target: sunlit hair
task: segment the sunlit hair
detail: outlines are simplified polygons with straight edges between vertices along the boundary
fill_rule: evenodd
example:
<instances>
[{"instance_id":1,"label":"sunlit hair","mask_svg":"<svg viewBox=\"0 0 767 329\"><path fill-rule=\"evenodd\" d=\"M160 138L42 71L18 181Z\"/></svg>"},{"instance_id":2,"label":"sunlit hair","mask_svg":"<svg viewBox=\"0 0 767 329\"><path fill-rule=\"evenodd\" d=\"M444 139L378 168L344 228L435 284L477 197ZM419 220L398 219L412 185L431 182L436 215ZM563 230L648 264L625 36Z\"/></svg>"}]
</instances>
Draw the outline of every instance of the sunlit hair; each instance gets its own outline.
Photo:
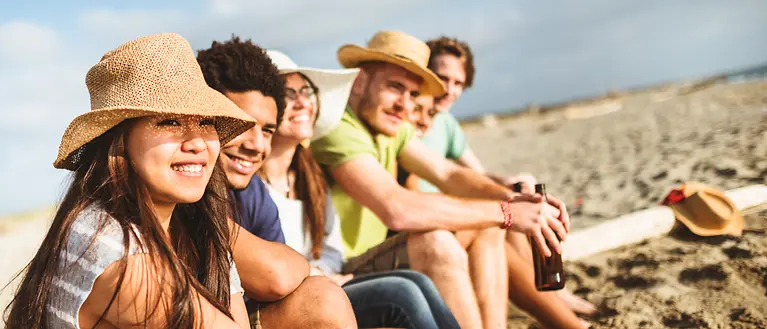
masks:
<instances>
[{"instance_id":1,"label":"sunlit hair","mask_svg":"<svg viewBox=\"0 0 767 329\"><path fill-rule=\"evenodd\" d=\"M126 133L132 122L126 121L108 131L85 146L82 157L91 161L82 161L72 175L72 181L56 212L50 228L38 251L26 268L18 291L6 312L6 328L48 328L49 323L46 306L50 303L53 277L63 268L58 266L64 261L62 254L66 249L73 223L80 213L91 205L99 206L105 212L95 230L94 241L112 218L122 230L124 255L128 254L132 236L140 249L146 250L151 265L144 277L158 280L159 291L160 297L154 305L147 305L147 314L152 314L162 300L167 311L166 328L193 328L195 324L194 309L199 302L192 293L198 293L219 310L230 317L229 274L230 235L227 223L227 197L224 173L217 163L201 201L189 204L178 204L172 215L169 229L170 239L165 239L165 232L154 212L146 184L136 173L125 151ZM125 278L127 262L124 256L119 262L120 274L116 289L106 309L112 306ZM94 327L104 320L105 310Z\"/></svg>"}]
</instances>

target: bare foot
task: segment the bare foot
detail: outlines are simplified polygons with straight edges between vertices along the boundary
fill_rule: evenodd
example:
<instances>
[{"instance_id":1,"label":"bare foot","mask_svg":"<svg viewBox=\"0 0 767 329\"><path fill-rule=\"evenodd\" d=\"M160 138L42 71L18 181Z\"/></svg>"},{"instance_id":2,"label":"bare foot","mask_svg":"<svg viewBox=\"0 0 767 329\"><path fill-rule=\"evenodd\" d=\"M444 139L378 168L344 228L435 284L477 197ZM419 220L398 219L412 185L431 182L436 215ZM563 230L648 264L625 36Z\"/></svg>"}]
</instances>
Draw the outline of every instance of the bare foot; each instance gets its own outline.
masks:
<instances>
[{"instance_id":1,"label":"bare foot","mask_svg":"<svg viewBox=\"0 0 767 329\"><path fill-rule=\"evenodd\" d=\"M557 295L561 301L567 305L570 308L577 314L584 315L594 315L597 311L597 307L593 304L586 300L574 294L569 290L565 289L557 291Z\"/></svg>"}]
</instances>

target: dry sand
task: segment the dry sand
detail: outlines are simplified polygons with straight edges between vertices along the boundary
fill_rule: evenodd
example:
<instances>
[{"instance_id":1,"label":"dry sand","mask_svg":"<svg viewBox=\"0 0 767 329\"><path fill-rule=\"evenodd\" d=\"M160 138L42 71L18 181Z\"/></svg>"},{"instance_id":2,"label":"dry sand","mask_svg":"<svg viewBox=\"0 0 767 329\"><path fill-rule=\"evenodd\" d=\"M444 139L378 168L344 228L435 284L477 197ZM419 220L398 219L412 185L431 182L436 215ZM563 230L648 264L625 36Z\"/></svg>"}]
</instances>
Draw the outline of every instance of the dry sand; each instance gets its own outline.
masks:
<instances>
[{"instance_id":1,"label":"dry sand","mask_svg":"<svg viewBox=\"0 0 767 329\"><path fill-rule=\"evenodd\" d=\"M52 209L46 209L17 215L12 217L0 218L0 290L0 313L4 310L6 305L10 302L20 280L13 281L7 288L6 286L19 270L23 268L31 259L37 251L39 246L44 238L52 218ZM0 328L5 326L0 320Z\"/></svg>"},{"instance_id":2,"label":"dry sand","mask_svg":"<svg viewBox=\"0 0 767 329\"><path fill-rule=\"evenodd\" d=\"M577 230L658 204L672 187L686 181L700 181L723 190L767 182L767 82L711 86L689 92L645 93L627 96L612 103L602 101L593 111L607 114L588 118L588 109L579 108L576 116L565 110L498 119L492 129L473 123L465 126L470 146L491 172L506 174L530 172L547 185L547 190L567 202L573 219L573 229ZM590 301L607 305L610 315L592 321L596 328L767 328L767 241L764 234L750 233L739 239L715 238L705 239L661 237L592 256L566 266L572 275L567 287ZM511 314L510 328L536 327L528 317L518 311ZM765 213L748 218L753 225L764 227ZM582 198L582 207L576 207L576 198ZM583 118L569 121L567 116Z\"/></svg>"},{"instance_id":3,"label":"dry sand","mask_svg":"<svg viewBox=\"0 0 767 329\"><path fill-rule=\"evenodd\" d=\"M767 174L767 83L746 83L748 84L718 85L684 95L671 96L647 93L625 96L620 103L622 109L604 115L577 120L566 120L563 111L498 120L496 128L488 128L475 124L465 126L469 144L490 172L509 174L522 171L532 173L542 182L546 183L548 191L564 200L571 210L575 230L657 204L671 188L685 181L698 180L724 190L765 182ZM583 206L578 210L575 206L575 198L582 198Z\"/></svg>"},{"instance_id":4,"label":"dry sand","mask_svg":"<svg viewBox=\"0 0 767 329\"><path fill-rule=\"evenodd\" d=\"M567 287L581 296L601 305L603 314L591 320L592 328L767 328L767 238L764 233L747 232L741 237L718 237L700 238L685 230L679 230L670 235L651 239L595 255L585 260L567 264L568 278ZM767 211L746 216L746 227L750 229L767 229ZM510 328L537 328L536 323L517 311L512 313Z\"/></svg>"}]
</instances>

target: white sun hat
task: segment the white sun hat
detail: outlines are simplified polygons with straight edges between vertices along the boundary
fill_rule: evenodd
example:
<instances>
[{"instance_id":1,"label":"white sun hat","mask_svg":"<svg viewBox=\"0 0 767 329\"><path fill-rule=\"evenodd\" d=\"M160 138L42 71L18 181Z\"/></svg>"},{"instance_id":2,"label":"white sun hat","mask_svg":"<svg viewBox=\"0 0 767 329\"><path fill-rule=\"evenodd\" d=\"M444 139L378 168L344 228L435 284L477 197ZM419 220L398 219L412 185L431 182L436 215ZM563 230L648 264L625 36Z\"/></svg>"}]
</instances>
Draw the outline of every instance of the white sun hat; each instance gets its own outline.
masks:
<instances>
[{"instance_id":1,"label":"white sun hat","mask_svg":"<svg viewBox=\"0 0 767 329\"><path fill-rule=\"evenodd\" d=\"M267 54L278 69L281 74L300 73L307 77L319 90L318 95L319 107L316 120L314 126L314 130L311 140L314 141L330 133L339 123L346 108L352 85L359 71L357 68L347 69L324 69L306 68L300 67L285 54L276 50L267 50Z\"/></svg>"}]
</instances>

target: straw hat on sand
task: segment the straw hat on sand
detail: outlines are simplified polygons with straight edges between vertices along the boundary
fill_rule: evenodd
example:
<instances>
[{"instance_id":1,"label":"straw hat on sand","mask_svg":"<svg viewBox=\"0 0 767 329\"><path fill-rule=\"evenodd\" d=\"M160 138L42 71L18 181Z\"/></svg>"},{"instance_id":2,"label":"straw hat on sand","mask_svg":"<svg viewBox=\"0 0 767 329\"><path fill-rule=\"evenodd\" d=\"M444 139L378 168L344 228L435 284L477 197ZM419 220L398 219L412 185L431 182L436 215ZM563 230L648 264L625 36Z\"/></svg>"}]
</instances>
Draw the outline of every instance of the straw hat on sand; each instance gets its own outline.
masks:
<instances>
[{"instance_id":1,"label":"straw hat on sand","mask_svg":"<svg viewBox=\"0 0 767 329\"><path fill-rule=\"evenodd\" d=\"M86 76L86 84L90 93L91 110L77 117L71 122L63 135L54 167L62 169L74 170L81 164L81 156L89 143L126 119L164 114L177 115L193 115L213 118L220 141L224 144L254 126L256 121L223 95L207 85L190 44L180 35L169 33L145 37L130 41L105 54L97 64L90 69Z\"/></svg>"},{"instance_id":2,"label":"straw hat on sand","mask_svg":"<svg viewBox=\"0 0 767 329\"><path fill-rule=\"evenodd\" d=\"M695 234L701 236L729 235L740 236L744 229L744 219L741 213L732 200L719 190L700 183L692 182L683 185L671 191L661 204L670 206L674 213L677 220Z\"/></svg>"},{"instance_id":3,"label":"straw hat on sand","mask_svg":"<svg viewBox=\"0 0 767 329\"><path fill-rule=\"evenodd\" d=\"M316 140L330 133L337 125L340 122L348 101L351 88L359 71L359 68L334 70L309 68L300 67L285 54L276 50L267 50L267 54L278 69L281 74L300 73L307 77L318 88L318 111L313 130L312 141Z\"/></svg>"},{"instance_id":4,"label":"straw hat on sand","mask_svg":"<svg viewBox=\"0 0 767 329\"><path fill-rule=\"evenodd\" d=\"M361 63L373 61L385 62L397 65L421 77L423 81L421 88L421 93L437 97L446 94L446 89L441 80L432 71L427 68L430 55L430 49L424 42L410 35L395 31L382 31L375 34L365 47L349 44L341 46L337 53L340 64L346 68L358 67Z\"/></svg>"}]
</instances>

